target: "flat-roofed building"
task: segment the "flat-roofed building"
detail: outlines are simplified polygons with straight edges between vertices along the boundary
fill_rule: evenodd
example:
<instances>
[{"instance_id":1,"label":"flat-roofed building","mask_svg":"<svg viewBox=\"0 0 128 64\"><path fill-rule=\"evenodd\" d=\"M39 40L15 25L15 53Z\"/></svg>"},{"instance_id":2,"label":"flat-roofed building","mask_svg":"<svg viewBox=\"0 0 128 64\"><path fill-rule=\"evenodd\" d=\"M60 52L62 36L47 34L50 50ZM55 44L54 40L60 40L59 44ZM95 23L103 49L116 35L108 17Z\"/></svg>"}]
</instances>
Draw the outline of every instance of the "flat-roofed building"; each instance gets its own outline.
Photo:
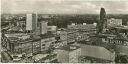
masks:
<instances>
[{"instance_id":1,"label":"flat-roofed building","mask_svg":"<svg viewBox=\"0 0 128 64\"><path fill-rule=\"evenodd\" d=\"M37 28L37 22L38 22L37 18L38 18L37 14L27 14L26 17L26 30L35 31Z\"/></svg>"},{"instance_id":2,"label":"flat-roofed building","mask_svg":"<svg viewBox=\"0 0 128 64\"><path fill-rule=\"evenodd\" d=\"M40 31L41 29L41 34L46 34L48 30L48 28L47 23L49 22L41 21L41 27Z\"/></svg>"},{"instance_id":3,"label":"flat-roofed building","mask_svg":"<svg viewBox=\"0 0 128 64\"><path fill-rule=\"evenodd\" d=\"M90 61L90 62L95 61L97 63L102 63L104 59L105 62L114 62L115 58L115 54L113 51L113 53L106 49L106 48L98 46L87 45L83 45L82 43L81 48L81 57L86 57L82 59L85 59L85 62L87 62L86 59ZM102 61L97 61L97 59L101 60ZM89 58L86 58L87 57ZM94 58L96 59L93 59ZM81 61L80 60L80 62L81 62Z\"/></svg>"},{"instance_id":4,"label":"flat-roofed building","mask_svg":"<svg viewBox=\"0 0 128 64\"><path fill-rule=\"evenodd\" d=\"M69 45L65 46L61 47L63 48L58 49L57 54L57 56L58 62L65 63L78 63L78 58L81 53L81 50L79 46L72 45Z\"/></svg>"},{"instance_id":5,"label":"flat-roofed building","mask_svg":"<svg viewBox=\"0 0 128 64\"><path fill-rule=\"evenodd\" d=\"M89 24L83 25L79 24L77 25L68 25L67 34L67 43L76 42L74 41L79 41L87 39L89 34L95 34L96 32L96 25L94 24Z\"/></svg>"},{"instance_id":6,"label":"flat-roofed building","mask_svg":"<svg viewBox=\"0 0 128 64\"><path fill-rule=\"evenodd\" d=\"M41 39L41 51L48 50L52 44L53 46L54 44L55 40L56 42L55 37L51 36L51 37Z\"/></svg>"},{"instance_id":7,"label":"flat-roofed building","mask_svg":"<svg viewBox=\"0 0 128 64\"><path fill-rule=\"evenodd\" d=\"M30 37L30 35L22 34L13 34L15 35L11 34L8 34L6 35L9 41L7 42L8 44L8 51L11 52L12 55L17 55L22 54L20 55L26 54L28 56L32 56L32 54L35 54L40 52L41 48L40 42L41 44L40 39L42 38L38 37L33 36L35 37Z\"/></svg>"}]
</instances>

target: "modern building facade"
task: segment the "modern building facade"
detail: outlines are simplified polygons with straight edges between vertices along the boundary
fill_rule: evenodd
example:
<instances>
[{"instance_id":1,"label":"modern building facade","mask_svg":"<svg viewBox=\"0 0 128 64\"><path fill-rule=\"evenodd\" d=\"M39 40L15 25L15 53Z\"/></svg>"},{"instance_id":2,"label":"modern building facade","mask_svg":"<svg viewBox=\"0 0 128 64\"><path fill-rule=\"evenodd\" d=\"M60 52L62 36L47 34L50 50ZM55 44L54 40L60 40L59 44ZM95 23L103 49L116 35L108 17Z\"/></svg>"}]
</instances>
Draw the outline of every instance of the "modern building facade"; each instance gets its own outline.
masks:
<instances>
[{"instance_id":1,"label":"modern building facade","mask_svg":"<svg viewBox=\"0 0 128 64\"><path fill-rule=\"evenodd\" d=\"M97 33L101 33L105 32L106 29L105 29L107 26L107 22L105 9L103 8L101 8L100 13L100 20L98 21L97 28Z\"/></svg>"},{"instance_id":2,"label":"modern building facade","mask_svg":"<svg viewBox=\"0 0 128 64\"><path fill-rule=\"evenodd\" d=\"M37 22L38 22L37 18L38 18L37 14L27 14L26 17L26 30L32 31L36 31L37 27Z\"/></svg>"},{"instance_id":3,"label":"modern building facade","mask_svg":"<svg viewBox=\"0 0 128 64\"><path fill-rule=\"evenodd\" d=\"M46 34L48 30L47 22L43 21L41 21L41 34Z\"/></svg>"}]
</instances>

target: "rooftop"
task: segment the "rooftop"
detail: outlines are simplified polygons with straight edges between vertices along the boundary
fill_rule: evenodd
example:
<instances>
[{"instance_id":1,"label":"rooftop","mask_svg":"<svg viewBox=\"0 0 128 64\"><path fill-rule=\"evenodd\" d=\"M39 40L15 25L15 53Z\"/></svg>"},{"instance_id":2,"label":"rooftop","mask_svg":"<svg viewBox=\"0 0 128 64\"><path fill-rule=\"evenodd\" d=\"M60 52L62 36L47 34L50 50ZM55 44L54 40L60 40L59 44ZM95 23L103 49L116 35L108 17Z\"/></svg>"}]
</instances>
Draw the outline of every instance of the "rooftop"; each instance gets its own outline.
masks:
<instances>
[{"instance_id":1,"label":"rooftop","mask_svg":"<svg viewBox=\"0 0 128 64\"><path fill-rule=\"evenodd\" d=\"M11 28L8 30L17 31L25 31L25 28L22 28L18 26L16 26Z\"/></svg>"},{"instance_id":2,"label":"rooftop","mask_svg":"<svg viewBox=\"0 0 128 64\"><path fill-rule=\"evenodd\" d=\"M83 56L88 56L96 58L106 59L107 60L113 60L114 58L114 54L110 52L110 51L103 47L97 46L85 45L81 45L82 52L81 50L82 57Z\"/></svg>"},{"instance_id":3,"label":"rooftop","mask_svg":"<svg viewBox=\"0 0 128 64\"><path fill-rule=\"evenodd\" d=\"M121 29L128 30L128 26L118 26L120 27L116 27L114 28Z\"/></svg>"},{"instance_id":4,"label":"rooftop","mask_svg":"<svg viewBox=\"0 0 128 64\"><path fill-rule=\"evenodd\" d=\"M65 46L64 46L60 48L59 49L67 51L71 51L81 48L79 46L73 45L67 45Z\"/></svg>"},{"instance_id":5,"label":"rooftop","mask_svg":"<svg viewBox=\"0 0 128 64\"><path fill-rule=\"evenodd\" d=\"M95 25L91 24L87 24L85 25L68 25L68 29L82 29L86 30L95 29L97 27Z\"/></svg>"},{"instance_id":6,"label":"rooftop","mask_svg":"<svg viewBox=\"0 0 128 64\"><path fill-rule=\"evenodd\" d=\"M51 33L47 33L45 34L38 35L42 38L40 39L43 39L53 37L55 36Z\"/></svg>"},{"instance_id":7,"label":"rooftop","mask_svg":"<svg viewBox=\"0 0 128 64\"><path fill-rule=\"evenodd\" d=\"M25 37L27 38L25 39L18 38L24 35L25 36L28 34L8 34L7 36L10 41L16 41L11 43L24 43L29 42L38 41L42 39L53 37L55 36L52 34L47 33L49 34L36 35L29 35L29 38ZM23 38L25 38L24 36Z\"/></svg>"},{"instance_id":8,"label":"rooftop","mask_svg":"<svg viewBox=\"0 0 128 64\"><path fill-rule=\"evenodd\" d=\"M30 39L30 35L21 33L17 33L13 34L5 34L6 37L11 41L22 41Z\"/></svg>"}]
</instances>

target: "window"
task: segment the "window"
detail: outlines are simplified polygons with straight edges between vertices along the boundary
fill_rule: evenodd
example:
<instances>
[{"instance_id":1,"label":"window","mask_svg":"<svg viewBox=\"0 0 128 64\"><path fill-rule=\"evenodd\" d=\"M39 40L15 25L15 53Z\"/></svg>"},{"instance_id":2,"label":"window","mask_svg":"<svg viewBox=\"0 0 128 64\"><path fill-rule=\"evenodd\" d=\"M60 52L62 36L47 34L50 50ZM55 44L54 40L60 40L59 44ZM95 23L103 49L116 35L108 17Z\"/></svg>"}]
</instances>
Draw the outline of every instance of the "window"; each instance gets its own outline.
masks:
<instances>
[{"instance_id":1,"label":"window","mask_svg":"<svg viewBox=\"0 0 128 64\"><path fill-rule=\"evenodd\" d=\"M42 46L45 46L45 44L42 44Z\"/></svg>"}]
</instances>

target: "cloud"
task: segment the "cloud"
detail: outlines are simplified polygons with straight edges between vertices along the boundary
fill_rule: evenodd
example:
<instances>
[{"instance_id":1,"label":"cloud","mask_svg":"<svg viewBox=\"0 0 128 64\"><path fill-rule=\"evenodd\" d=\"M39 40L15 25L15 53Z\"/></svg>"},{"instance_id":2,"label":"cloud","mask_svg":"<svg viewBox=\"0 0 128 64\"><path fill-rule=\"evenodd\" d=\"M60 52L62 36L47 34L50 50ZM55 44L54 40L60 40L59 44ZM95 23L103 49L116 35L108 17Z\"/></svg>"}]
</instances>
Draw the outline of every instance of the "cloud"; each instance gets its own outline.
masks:
<instances>
[{"instance_id":1,"label":"cloud","mask_svg":"<svg viewBox=\"0 0 128 64\"><path fill-rule=\"evenodd\" d=\"M57 13L62 14L60 13L65 14L87 14L85 13L99 14L100 8L103 7L105 8L107 13L114 13L118 14L123 13L123 14L127 13L128 15L128 0L127 2L125 1L94 1L78 0L2 0L2 13L28 13L35 12L43 14L50 14Z\"/></svg>"}]
</instances>

